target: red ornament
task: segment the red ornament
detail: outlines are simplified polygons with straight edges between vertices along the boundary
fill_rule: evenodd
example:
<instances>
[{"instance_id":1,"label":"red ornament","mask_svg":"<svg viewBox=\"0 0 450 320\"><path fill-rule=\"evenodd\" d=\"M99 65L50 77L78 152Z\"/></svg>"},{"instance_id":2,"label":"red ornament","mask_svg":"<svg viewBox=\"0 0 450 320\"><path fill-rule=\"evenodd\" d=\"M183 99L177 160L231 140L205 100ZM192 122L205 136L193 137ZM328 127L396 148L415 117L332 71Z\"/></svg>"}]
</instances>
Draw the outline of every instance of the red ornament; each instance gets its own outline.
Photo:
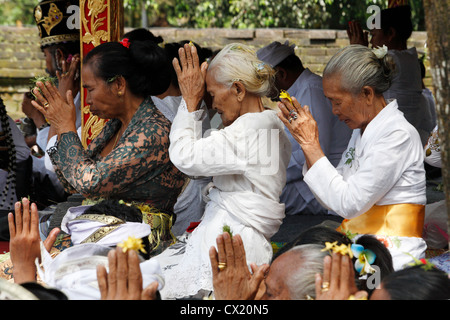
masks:
<instances>
[{"instance_id":1,"label":"red ornament","mask_svg":"<svg viewBox=\"0 0 450 320\"><path fill-rule=\"evenodd\" d=\"M125 38L121 41L120 42L124 47L129 48L130 44L130 42L128 38Z\"/></svg>"}]
</instances>

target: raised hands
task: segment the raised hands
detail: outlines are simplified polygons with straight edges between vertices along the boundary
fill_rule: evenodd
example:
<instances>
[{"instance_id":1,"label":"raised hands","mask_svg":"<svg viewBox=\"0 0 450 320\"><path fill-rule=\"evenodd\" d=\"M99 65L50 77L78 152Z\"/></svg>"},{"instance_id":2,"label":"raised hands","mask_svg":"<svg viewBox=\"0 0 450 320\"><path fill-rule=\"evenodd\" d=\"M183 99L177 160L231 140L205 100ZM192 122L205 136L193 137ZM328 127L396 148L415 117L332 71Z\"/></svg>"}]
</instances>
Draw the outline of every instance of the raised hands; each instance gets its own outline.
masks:
<instances>
[{"instance_id":1,"label":"raised hands","mask_svg":"<svg viewBox=\"0 0 450 320\"><path fill-rule=\"evenodd\" d=\"M342 255L338 253L333 253L332 257L328 256L324 257L324 268L323 275L317 274L315 282L316 292L316 300L345 300L349 299L362 300L366 299L368 294L364 291L358 291L355 282L355 275L351 259L346 255Z\"/></svg>"},{"instance_id":2,"label":"raised hands","mask_svg":"<svg viewBox=\"0 0 450 320\"><path fill-rule=\"evenodd\" d=\"M15 215L9 212L8 219L10 238L10 256L13 267L13 274L15 283L22 283L36 280L36 273L35 260L41 257L39 225L39 218L37 206L32 202L31 207L28 198L23 198L21 202L15 202ZM45 250L50 251L60 230L55 227L50 233L44 243Z\"/></svg>"},{"instance_id":3,"label":"raised hands","mask_svg":"<svg viewBox=\"0 0 450 320\"><path fill-rule=\"evenodd\" d=\"M308 168L312 166L317 160L324 156L324 154L321 148L319 140L319 133L317 124L307 106L306 105L302 107L295 97L291 97L287 98L283 98L278 104L280 111L278 115L290 132L295 140L299 143L302 148Z\"/></svg>"},{"instance_id":4,"label":"raised hands","mask_svg":"<svg viewBox=\"0 0 450 320\"><path fill-rule=\"evenodd\" d=\"M216 241L218 251L212 246L209 252L213 276L214 295L217 300L253 300L257 295L266 272L269 266L265 265L258 267L252 265L253 275L249 270L246 259L244 246L240 235L235 235L231 238L230 234L226 233L218 236Z\"/></svg>"},{"instance_id":5,"label":"raised hands","mask_svg":"<svg viewBox=\"0 0 450 320\"><path fill-rule=\"evenodd\" d=\"M188 111L191 112L198 110L205 94L206 71L208 66L205 61L200 67L196 46L190 44L186 44L181 48L179 50L179 61L175 57L172 63L177 75L179 86L183 97L186 102Z\"/></svg>"},{"instance_id":6,"label":"raised hands","mask_svg":"<svg viewBox=\"0 0 450 320\"><path fill-rule=\"evenodd\" d=\"M62 97L66 97L67 92L70 90L73 94L78 91L79 91L80 87L80 72L79 68L80 64L80 59L79 54L77 54L72 57L72 56L67 60L62 60L61 65L61 72L56 70L56 74L58 81L58 89Z\"/></svg>"},{"instance_id":7,"label":"raised hands","mask_svg":"<svg viewBox=\"0 0 450 320\"><path fill-rule=\"evenodd\" d=\"M368 32L363 30L359 22L355 21L349 21L347 31L348 39L349 37L350 44L359 44L364 46L368 46L369 42L368 41Z\"/></svg>"},{"instance_id":8,"label":"raised hands","mask_svg":"<svg viewBox=\"0 0 450 320\"><path fill-rule=\"evenodd\" d=\"M156 300L157 298L158 281L153 282L143 289L143 281L138 254L133 250L129 250L124 253L122 248L118 247L110 251L108 255L109 269L109 274L104 266L97 266L97 278L102 300Z\"/></svg>"},{"instance_id":9,"label":"raised hands","mask_svg":"<svg viewBox=\"0 0 450 320\"><path fill-rule=\"evenodd\" d=\"M32 101L33 106L41 112L50 123L58 135L59 135L65 132L72 131L76 132L76 111L73 96L71 89L67 91L66 97L62 97L57 87L48 81L44 83L39 81L36 84L37 87L32 90L36 97L36 101Z\"/></svg>"}]
</instances>

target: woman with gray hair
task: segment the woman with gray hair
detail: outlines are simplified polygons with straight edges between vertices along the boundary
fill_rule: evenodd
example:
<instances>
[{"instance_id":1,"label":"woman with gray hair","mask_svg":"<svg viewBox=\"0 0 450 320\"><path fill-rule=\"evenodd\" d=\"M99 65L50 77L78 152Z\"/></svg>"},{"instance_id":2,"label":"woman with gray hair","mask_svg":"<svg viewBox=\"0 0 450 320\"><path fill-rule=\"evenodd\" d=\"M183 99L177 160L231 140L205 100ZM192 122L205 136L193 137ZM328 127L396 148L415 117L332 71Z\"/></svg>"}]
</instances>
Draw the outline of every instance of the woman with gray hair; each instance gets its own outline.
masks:
<instances>
[{"instance_id":1,"label":"woman with gray hair","mask_svg":"<svg viewBox=\"0 0 450 320\"><path fill-rule=\"evenodd\" d=\"M324 93L332 103L333 112L353 130L353 134L337 168L333 167L323 153L319 143L317 126L307 106L303 106L294 98L281 100L279 116L304 150L306 161L304 169L304 180L322 204L345 219L338 230L352 234L371 234L382 240L391 252L396 270L413 261L411 257L422 258L427 247L422 237L426 199L425 174L423 163L423 149L418 133L398 109L396 100L386 102L382 93L389 88L395 67L392 59L384 49L372 49L359 45L351 45L342 49L331 58L324 71L323 78Z\"/></svg>"},{"instance_id":2,"label":"woman with gray hair","mask_svg":"<svg viewBox=\"0 0 450 320\"><path fill-rule=\"evenodd\" d=\"M254 50L242 44L230 44L223 48L210 64L199 64L196 48L187 44L179 52L180 60L174 59L174 64L183 98L171 128L169 153L172 163L181 171L189 176L212 176L212 183L208 185L203 195L206 202L205 211L200 223L188 237L186 243L175 244L157 257L163 269L166 283L161 293L163 299L178 298L207 294L213 290L212 277L208 249L215 244L216 237L223 232L225 226L230 232L241 235L246 245L248 261L259 265L270 262L272 255L270 239L278 230L284 217L284 205L278 201L286 181L286 169L290 159L291 147L283 126L275 111L265 108L262 100L272 88L275 71L258 59ZM212 131L208 136L201 137L201 118L207 114L198 109L206 90L212 96L212 107L220 113L225 129ZM219 267L223 270L227 266L222 259Z\"/></svg>"}]
</instances>

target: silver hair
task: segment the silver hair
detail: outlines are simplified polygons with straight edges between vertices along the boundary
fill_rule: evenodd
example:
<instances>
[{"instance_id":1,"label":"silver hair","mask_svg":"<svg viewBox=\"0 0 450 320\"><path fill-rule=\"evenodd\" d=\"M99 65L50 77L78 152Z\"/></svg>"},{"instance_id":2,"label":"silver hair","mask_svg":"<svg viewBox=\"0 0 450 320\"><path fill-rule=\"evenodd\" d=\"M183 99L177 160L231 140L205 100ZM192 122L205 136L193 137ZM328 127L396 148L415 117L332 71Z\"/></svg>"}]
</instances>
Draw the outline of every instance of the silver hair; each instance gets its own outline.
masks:
<instances>
[{"instance_id":1,"label":"silver hair","mask_svg":"<svg viewBox=\"0 0 450 320\"><path fill-rule=\"evenodd\" d=\"M309 298L307 297L315 298L315 278L316 274L323 274L323 261L325 256L330 254L320 251L325 247L317 244L305 244L294 247L288 251L296 254L301 261L297 268L287 280L287 284L290 292L291 300L304 300Z\"/></svg>"},{"instance_id":2,"label":"silver hair","mask_svg":"<svg viewBox=\"0 0 450 320\"><path fill-rule=\"evenodd\" d=\"M323 78L337 75L341 77L341 88L353 94L359 94L364 86L369 86L373 88L376 94L380 94L389 89L395 72L395 63L393 57L387 53L383 58L379 59L370 48L360 45L350 45L337 52L330 60L326 66L323 73Z\"/></svg>"},{"instance_id":3,"label":"silver hair","mask_svg":"<svg viewBox=\"0 0 450 320\"><path fill-rule=\"evenodd\" d=\"M209 65L208 70L212 72L216 81L230 88L236 80L243 84L247 91L260 97L264 97L269 95L273 89L275 78L275 70L265 63L257 58L256 51L249 46L237 43L231 43L223 48L214 58Z\"/></svg>"}]
</instances>

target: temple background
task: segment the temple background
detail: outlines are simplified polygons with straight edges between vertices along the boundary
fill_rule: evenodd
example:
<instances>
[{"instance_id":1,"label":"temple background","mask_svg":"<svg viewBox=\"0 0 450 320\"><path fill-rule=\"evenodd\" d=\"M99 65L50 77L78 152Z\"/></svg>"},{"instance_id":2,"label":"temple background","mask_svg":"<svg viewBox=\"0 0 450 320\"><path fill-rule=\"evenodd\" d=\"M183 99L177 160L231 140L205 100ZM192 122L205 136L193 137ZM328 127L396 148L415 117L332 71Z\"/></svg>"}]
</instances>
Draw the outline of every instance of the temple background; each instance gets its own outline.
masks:
<instances>
[{"instance_id":1,"label":"temple background","mask_svg":"<svg viewBox=\"0 0 450 320\"><path fill-rule=\"evenodd\" d=\"M300 29L205 29L169 28L149 28L154 34L162 36L166 42L171 42L183 40L191 40L202 46L216 50L231 42L242 42L253 46L257 49L266 45L275 40L283 43L286 39L297 45L296 53L301 59L305 67L309 68L314 72L321 74L328 60L341 48L349 44L345 30ZM8 113L14 120L24 116L21 110L22 94L30 88L30 79L36 76L45 74L45 61L39 45L38 31L36 27L5 27L0 27L0 95L3 99L7 107ZM425 31L415 31L408 42L408 47L416 46L420 57L425 50L427 35ZM425 82L426 86L432 89L432 82L428 61L426 61L427 72ZM126 27L125 32L132 30Z\"/></svg>"}]
</instances>

